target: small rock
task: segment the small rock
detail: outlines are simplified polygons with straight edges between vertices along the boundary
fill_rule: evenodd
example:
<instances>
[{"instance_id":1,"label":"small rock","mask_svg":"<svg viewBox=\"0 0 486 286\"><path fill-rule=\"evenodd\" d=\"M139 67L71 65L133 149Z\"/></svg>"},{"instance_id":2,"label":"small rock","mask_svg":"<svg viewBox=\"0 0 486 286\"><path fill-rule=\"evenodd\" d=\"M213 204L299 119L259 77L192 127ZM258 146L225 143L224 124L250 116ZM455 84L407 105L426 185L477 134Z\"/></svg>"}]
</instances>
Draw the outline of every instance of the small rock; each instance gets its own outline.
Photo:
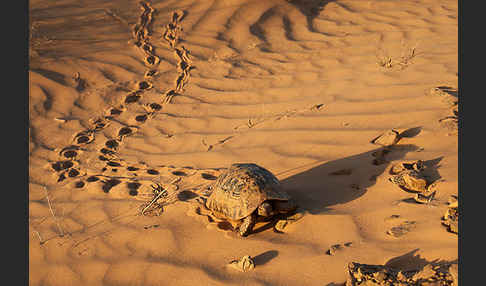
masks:
<instances>
[{"instance_id":1,"label":"small rock","mask_svg":"<svg viewBox=\"0 0 486 286\"><path fill-rule=\"evenodd\" d=\"M307 211L303 209L299 208L291 215L286 217L286 220L290 222L296 222L301 219L306 215Z\"/></svg>"},{"instance_id":2,"label":"small rock","mask_svg":"<svg viewBox=\"0 0 486 286\"><path fill-rule=\"evenodd\" d=\"M396 144L400 139L399 132L395 130L391 129L393 130L389 130L384 133L371 141L371 143L378 145L384 146L388 146Z\"/></svg>"},{"instance_id":3,"label":"small rock","mask_svg":"<svg viewBox=\"0 0 486 286\"><path fill-rule=\"evenodd\" d=\"M418 172L421 172L424 168L424 164L422 160L418 160L416 161L404 161L397 164L394 164L390 170L390 174L391 174L395 175L408 170L414 170Z\"/></svg>"},{"instance_id":4,"label":"small rock","mask_svg":"<svg viewBox=\"0 0 486 286\"><path fill-rule=\"evenodd\" d=\"M434 192L438 192L439 187L438 187L440 182L442 181L435 181L435 182L428 185L427 190L426 192L430 194L432 194Z\"/></svg>"},{"instance_id":5,"label":"small rock","mask_svg":"<svg viewBox=\"0 0 486 286\"><path fill-rule=\"evenodd\" d=\"M435 87L430 89L430 94L433 95L440 96L442 97L444 102L451 106L455 106L459 103L458 102L457 96L452 95L457 93L458 92L457 88L449 87Z\"/></svg>"},{"instance_id":6,"label":"small rock","mask_svg":"<svg viewBox=\"0 0 486 286\"><path fill-rule=\"evenodd\" d=\"M333 245L327 250L326 254L331 255L335 255L336 251L342 250L345 247L351 247L353 243L351 242L346 242L348 243L341 244L337 244Z\"/></svg>"},{"instance_id":7,"label":"small rock","mask_svg":"<svg viewBox=\"0 0 486 286\"><path fill-rule=\"evenodd\" d=\"M392 166L390 170L390 174L395 175L400 173L406 170L403 166L402 164L396 164Z\"/></svg>"},{"instance_id":8,"label":"small rock","mask_svg":"<svg viewBox=\"0 0 486 286\"><path fill-rule=\"evenodd\" d=\"M279 220L274 227L276 231L283 232L285 228L288 224L288 221L284 219L283 220Z\"/></svg>"},{"instance_id":9,"label":"small rock","mask_svg":"<svg viewBox=\"0 0 486 286\"><path fill-rule=\"evenodd\" d=\"M420 271L416 273L413 277L414 280L427 279L435 274L435 272L431 264L428 264Z\"/></svg>"},{"instance_id":10,"label":"small rock","mask_svg":"<svg viewBox=\"0 0 486 286\"><path fill-rule=\"evenodd\" d=\"M300 208L298 208L293 214L286 217L282 219L278 220L274 227L275 230L279 232L284 232L284 229L289 225L294 223L298 221L304 217L306 213L306 211Z\"/></svg>"},{"instance_id":11,"label":"small rock","mask_svg":"<svg viewBox=\"0 0 486 286\"><path fill-rule=\"evenodd\" d=\"M439 120L440 125L444 128L453 133L457 132L458 130L458 118L454 116L448 116Z\"/></svg>"},{"instance_id":12,"label":"small rock","mask_svg":"<svg viewBox=\"0 0 486 286\"><path fill-rule=\"evenodd\" d=\"M391 229L387 231L387 234L397 238L402 236L406 234L412 230L416 226L415 223L417 222L413 221L405 221L405 222L397 226L391 228Z\"/></svg>"},{"instance_id":13,"label":"small rock","mask_svg":"<svg viewBox=\"0 0 486 286\"><path fill-rule=\"evenodd\" d=\"M448 226L447 227L449 231L457 234L458 232L458 218L459 214L458 209L458 202L457 200L450 203L449 202L449 206L442 219L442 224L446 226Z\"/></svg>"},{"instance_id":14,"label":"small rock","mask_svg":"<svg viewBox=\"0 0 486 286\"><path fill-rule=\"evenodd\" d=\"M381 265L374 265L362 264L354 262L350 262L347 267L346 273L347 277L345 285L348 286L356 286L360 285L375 286L385 285L386 281L391 279L389 278L393 278L394 274L392 271Z\"/></svg>"},{"instance_id":15,"label":"small rock","mask_svg":"<svg viewBox=\"0 0 486 286\"><path fill-rule=\"evenodd\" d=\"M453 279L453 284L454 286L458 286L459 285L458 272L458 264L452 264L449 266L449 270L448 270L451 275Z\"/></svg>"},{"instance_id":16,"label":"small rock","mask_svg":"<svg viewBox=\"0 0 486 286\"><path fill-rule=\"evenodd\" d=\"M423 285L421 286L430 285L444 285L457 286L457 264L452 264L446 263L439 266L426 265L422 270L416 269L404 271L397 270L384 265L378 265L362 264L354 262L350 262L347 267L346 272L347 277L345 286L356 286L360 285L373 286L396 285Z\"/></svg>"},{"instance_id":17,"label":"small rock","mask_svg":"<svg viewBox=\"0 0 486 286\"><path fill-rule=\"evenodd\" d=\"M394 215L390 215L390 216L385 218L384 221L387 222L391 221L395 221L401 217L401 216L397 214L392 214Z\"/></svg>"},{"instance_id":18,"label":"small rock","mask_svg":"<svg viewBox=\"0 0 486 286\"><path fill-rule=\"evenodd\" d=\"M377 282L383 282L386 278L387 275L386 275L384 271L380 271L376 272L372 274L374 278Z\"/></svg>"},{"instance_id":19,"label":"small rock","mask_svg":"<svg viewBox=\"0 0 486 286\"><path fill-rule=\"evenodd\" d=\"M407 279L407 277L402 273L404 272L400 271L397 273L397 277L396 277L398 281L404 281L404 283Z\"/></svg>"},{"instance_id":20,"label":"small rock","mask_svg":"<svg viewBox=\"0 0 486 286\"><path fill-rule=\"evenodd\" d=\"M247 256L243 256L240 260L235 260L231 261L228 265L229 267L237 270L241 272L247 272L253 270L255 266L254 263L254 262L250 256L246 255Z\"/></svg>"},{"instance_id":21,"label":"small rock","mask_svg":"<svg viewBox=\"0 0 486 286\"><path fill-rule=\"evenodd\" d=\"M448 202L449 206L450 205L457 202L457 196L451 195L451 197L449 197Z\"/></svg>"},{"instance_id":22,"label":"small rock","mask_svg":"<svg viewBox=\"0 0 486 286\"><path fill-rule=\"evenodd\" d=\"M333 245L328 249L326 253L331 256L335 255L336 251L341 250L343 248L340 244L337 244Z\"/></svg>"},{"instance_id":23,"label":"small rock","mask_svg":"<svg viewBox=\"0 0 486 286\"><path fill-rule=\"evenodd\" d=\"M434 191L430 193L428 192L421 194L422 193L417 193L414 198L414 199L417 203L426 204L430 203L431 200L435 197L436 191Z\"/></svg>"},{"instance_id":24,"label":"small rock","mask_svg":"<svg viewBox=\"0 0 486 286\"><path fill-rule=\"evenodd\" d=\"M421 193L427 191L427 181L425 177L424 177L422 173L415 170L409 170L400 173L390 178L390 181L395 184L409 191L415 192L419 192Z\"/></svg>"}]
</instances>

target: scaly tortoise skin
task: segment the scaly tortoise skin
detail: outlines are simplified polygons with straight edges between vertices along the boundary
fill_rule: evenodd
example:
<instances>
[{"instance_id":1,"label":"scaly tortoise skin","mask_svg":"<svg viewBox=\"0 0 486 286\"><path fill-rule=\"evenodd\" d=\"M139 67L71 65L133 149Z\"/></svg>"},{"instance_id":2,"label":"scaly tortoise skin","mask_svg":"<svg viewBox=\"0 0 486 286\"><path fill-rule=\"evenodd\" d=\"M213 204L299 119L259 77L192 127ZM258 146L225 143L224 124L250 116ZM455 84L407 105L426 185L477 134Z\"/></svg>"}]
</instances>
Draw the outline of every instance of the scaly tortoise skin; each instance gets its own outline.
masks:
<instances>
[{"instance_id":1,"label":"scaly tortoise skin","mask_svg":"<svg viewBox=\"0 0 486 286\"><path fill-rule=\"evenodd\" d=\"M213 186L213 190L206 203L207 208L211 210L215 216L229 221L236 230L237 226L241 236L247 236L252 230L258 217L269 217L279 213L287 213L296 209L297 207L288 194L283 190L279 181L273 174L264 168L252 163L239 163L237 164L232 164L229 169L220 175Z\"/></svg>"}]
</instances>

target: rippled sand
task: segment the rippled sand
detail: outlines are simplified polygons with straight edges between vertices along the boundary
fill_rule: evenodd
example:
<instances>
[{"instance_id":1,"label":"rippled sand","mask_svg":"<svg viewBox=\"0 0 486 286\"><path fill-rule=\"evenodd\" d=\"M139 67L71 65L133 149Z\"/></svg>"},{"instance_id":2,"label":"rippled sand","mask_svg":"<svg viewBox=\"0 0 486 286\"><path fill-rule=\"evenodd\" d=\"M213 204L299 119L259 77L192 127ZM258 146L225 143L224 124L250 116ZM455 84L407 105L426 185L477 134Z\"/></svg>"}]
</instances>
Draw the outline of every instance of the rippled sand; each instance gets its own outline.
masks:
<instances>
[{"instance_id":1,"label":"rippled sand","mask_svg":"<svg viewBox=\"0 0 486 286\"><path fill-rule=\"evenodd\" d=\"M457 236L440 223L450 197L458 193L457 111L457 1L363 1L359 0L317 1L308 0L228 1L76 1L30 1L29 134L29 285L340 285L346 281L345 268L349 262L384 264L392 262L395 267L412 268L433 261L456 261L458 257ZM238 238L231 230L201 212L199 197L224 169L235 162L253 162L273 172L306 214L279 234L262 222L248 238ZM416 204L412 194L391 183L389 170L396 162L424 160L429 181L437 183L437 193L429 204ZM376 162L383 147L370 142L391 128L402 134L400 141ZM243 274L226 268L228 262L246 255L254 257L255 269ZM390 235L386 231L412 221L414 227L398 238ZM332 245L353 242L330 256L326 253ZM156 193L154 186L166 191L156 204L148 205Z\"/></svg>"}]
</instances>

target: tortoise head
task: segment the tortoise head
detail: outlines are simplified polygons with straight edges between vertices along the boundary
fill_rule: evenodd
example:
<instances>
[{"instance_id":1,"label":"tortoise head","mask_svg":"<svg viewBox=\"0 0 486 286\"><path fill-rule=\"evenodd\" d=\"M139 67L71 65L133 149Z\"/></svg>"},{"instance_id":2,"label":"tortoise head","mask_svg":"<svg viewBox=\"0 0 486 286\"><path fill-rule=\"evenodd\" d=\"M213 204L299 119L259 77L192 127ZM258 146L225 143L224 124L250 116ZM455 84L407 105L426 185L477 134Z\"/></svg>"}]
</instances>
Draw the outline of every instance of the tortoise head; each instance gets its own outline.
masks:
<instances>
[{"instance_id":1,"label":"tortoise head","mask_svg":"<svg viewBox=\"0 0 486 286\"><path fill-rule=\"evenodd\" d=\"M262 203L262 204L258 206L257 210L257 214L260 216L265 217L271 216L273 213L273 208L271 203L267 201L266 201Z\"/></svg>"}]
</instances>

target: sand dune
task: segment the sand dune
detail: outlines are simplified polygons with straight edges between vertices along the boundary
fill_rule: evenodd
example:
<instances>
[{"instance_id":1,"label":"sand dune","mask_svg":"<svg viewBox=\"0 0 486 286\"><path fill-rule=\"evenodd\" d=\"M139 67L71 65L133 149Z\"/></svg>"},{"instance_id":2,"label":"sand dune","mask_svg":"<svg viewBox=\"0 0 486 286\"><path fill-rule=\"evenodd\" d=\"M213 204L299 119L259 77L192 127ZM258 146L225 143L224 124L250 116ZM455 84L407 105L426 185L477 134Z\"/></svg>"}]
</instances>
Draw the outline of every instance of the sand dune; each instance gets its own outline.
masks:
<instances>
[{"instance_id":1,"label":"sand dune","mask_svg":"<svg viewBox=\"0 0 486 286\"><path fill-rule=\"evenodd\" d=\"M457 236L440 223L451 196L458 193L457 86L457 2L432 0L416 1L215 0L207 1L37 1L30 1L29 138L29 285L343 285L348 262L385 265L404 270L421 269L428 263L440 261L458 263ZM279 234L271 224L258 223L253 234L241 239L223 222L214 221L201 203L215 180L232 162L253 162L273 172L302 209L304 216ZM423 160L429 181L437 185L437 193L429 204L416 203L410 194L389 181L391 168L399 162ZM229 262L249 254L254 259L255 269L243 274L225 267ZM395 146L383 147L370 142L391 128L403 135ZM352 242L332 255L325 254L332 245ZM386 233L394 227L407 230L397 238Z\"/></svg>"}]
</instances>

